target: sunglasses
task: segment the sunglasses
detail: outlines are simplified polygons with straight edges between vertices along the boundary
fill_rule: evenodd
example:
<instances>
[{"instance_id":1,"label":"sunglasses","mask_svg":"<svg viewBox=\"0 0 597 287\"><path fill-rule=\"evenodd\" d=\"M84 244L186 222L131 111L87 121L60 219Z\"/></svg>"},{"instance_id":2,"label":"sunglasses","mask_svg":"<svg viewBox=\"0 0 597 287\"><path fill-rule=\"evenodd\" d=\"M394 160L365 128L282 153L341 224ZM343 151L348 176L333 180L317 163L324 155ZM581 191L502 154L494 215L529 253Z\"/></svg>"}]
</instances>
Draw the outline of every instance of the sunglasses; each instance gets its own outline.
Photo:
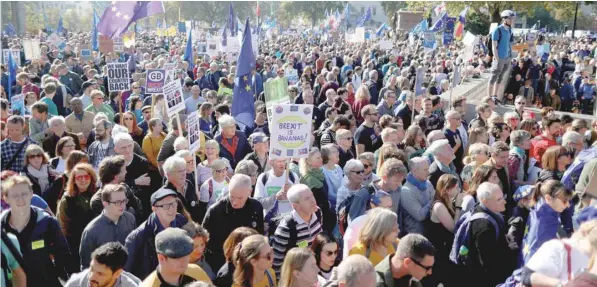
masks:
<instances>
[{"instance_id":1,"label":"sunglasses","mask_svg":"<svg viewBox=\"0 0 597 287\"><path fill-rule=\"evenodd\" d=\"M76 181L80 181L83 180L87 181L91 179L91 176L89 175L78 175L80 176L76 176L75 179Z\"/></svg>"},{"instance_id":2,"label":"sunglasses","mask_svg":"<svg viewBox=\"0 0 597 287\"><path fill-rule=\"evenodd\" d=\"M366 169L370 167L372 167L372 165L368 164L363 164L364 168Z\"/></svg>"},{"instance_id":3,"label":"sunglasses","mask_svg":"<svg viewBox=\"0 0 597 287\"><path fill-rule=\"evenodd\" d=\"M34 155L29 155L28 157L29 159L36 158L36 157L43 158L43 155L41 154L36 154Z\"/></svg>"},{"instance_id":4,"label":"sunglasses","mask_svg":"<svg viewBox=\"0 0 597 287\"><path fill-rule=\"evenodd\" d=\"M358 171L351 171L354 172L356 174L363 174L364 172L364 170L360 170Z\"/></svg>"},{"instance_id":5,"label":"sunglasses","mask_svg":"<svg viewBox=\"0 0 597 287\"><path fill-rule=\"evenodd\" d=\"M432 266L426 266L422 264L418 261L414 259L411 257L408 258L410 259L417 265L424 269L428 272L434 267Z\"/></svg>"},{"instance_id":6,"label":"sunglasses","mask_svg":"<svg viewBox=\"0 0 597 287\"><path fill-rule=\"evenodd\" d=\"M222 168L224 169L216 170L217 173L223 173L227 172L228 169L226 168Z\"/></svg>"},{"instance_id":7,"label":"sunglasses","mask_svg":"<svg viewBox=\"0 0 597 287\"><path fill-rule=\"evenodd\" d=\"M328 251L326 250L322 252L327 256L331 256L334 255L334 256L338 254L338 250L337 249L333 251Z\"/></svg>"}]
</instances>

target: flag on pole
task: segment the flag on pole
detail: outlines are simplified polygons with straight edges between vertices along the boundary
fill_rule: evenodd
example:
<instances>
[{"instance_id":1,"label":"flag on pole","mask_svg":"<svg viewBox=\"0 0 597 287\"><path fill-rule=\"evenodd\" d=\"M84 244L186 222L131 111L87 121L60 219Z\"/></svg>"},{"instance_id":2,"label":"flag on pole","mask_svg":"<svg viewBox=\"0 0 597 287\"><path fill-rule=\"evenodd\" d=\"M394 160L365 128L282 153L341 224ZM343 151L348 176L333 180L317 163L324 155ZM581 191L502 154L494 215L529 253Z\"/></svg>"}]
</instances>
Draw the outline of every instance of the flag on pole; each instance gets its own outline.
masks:
<instances>
[{"instance_id":1,"label":"flag on pole","mask_svg":"<svg viewBox=\"0 0 597 287\"><path fill-rule=\"evenodd\" d=\"M348 28L350 24L350 7L348 1L344 10L344 19L346 22L346 27Z\"/></svg>"},{"instance_id":2,"label":"flag on pole","mask_svg":"<svg viewBox=\"0 0 597 287\"><path fill-rule=\"evenodd\" d=\"M377 29L376 34L376 36L379 37L382 35L385 30L389 30L390 29L387 24L387 22L385 22Z\"/></svg>"},{"instance_id":3,"label":"flag on pole","mask_svg":"<svg viewBox=\"0 0 597 287\"><path fill-rule=\"evenodd\" d=\"M57 26L56 33L61 34L63 33L63 20L62 16L60 16Z\"/></svg>"},{"instance_id":4,"label":"flag on pole","mask_svg":"<svg viewBox=\"0 0 597 287\"><path fill-rule=\"evenodd\" d=\"M256 9L256 16L259 17L260 15L260 8L259 3L257 0Z\"/></svg>"},{"instance_id":5,"label":"flag on pole","mask_svg":"<svg viewBox=\"0 0 597 287\"><path fill-rule=\"evenodd\" d=\"M216 28L217 26L215 21L213 21L212 24L212 28Z\"/></svg>"},{"instance_id":6,"label":"flag on pole","mask_svg":"<svg viewBox=\"0 0 597 287\"><path fill-rule=\"evenodd\" d=\"M221 42L222 47L226 47L227 45L227 25L225 25L223 30Z\"/></svg>"},{"instance_id":7,"label":"flag on pole","mask_svg":"<svg viewBox=\"0 0 597 287\"><path fill-rule=\"evenodd\" d=\"M8 92L7 90L8 97L9 102L12 96L12 86L16 81L17 64L11 53L7 53L9 54L8 65L9 70L8 87Z\"/></svg>"},{"instance_id":8,"label":"flag on pole","mask_svg":"<svg viewBox=\"0 0 597 287\"><path fill-rule=\"evenodd\" d=\"M428 30L432 32L437 32L443 29L447 20L447 12L444 11L437 21L436 20L435 24Z\"/></svg>"},{"instance_id":9,"label":"flag on pole","mask_svg":"<svg viewBox=\"0 0 597 287\"><path fill-rule=\"evenodd\" d=\"M361 17L357 22L357 27L362 27L366 22L370 20L372 16L371 7L368 7L368 8L365 14L361 16Z\"/></svg>"},{"instance_id":10,"label":"flag on pole","mask_svg":"<svg viewBox=\"0 0 597 287\"><path fill-rule=\"evenodd\" d=\"M98 51L99 50L98 35L98 29L97 27L99 23L100 19L95 10L94 8L93 13L93 21L92 40L92 48L94 51Z\"/></svg>"},{"instance_id":11,"label":"flag on pole","mask_svg":"<svg viewBox=\"0 0 597 287\"><path fill-rule=\"evenodd\" d=\"M464 26L466 23L466 15L468 11L469 7L467 5L462 11L459 15L455 28L454 33L454 37L456 40L460 40L463 38L464 32Z\"/></svg>"},{"instance_id":12,"label":"flag on pole","mask_svg":"<svg viewBox=\"0 0 597 287\"><path fill-rule=\"evenodd\" d=\"M140 19L165 12L162 1L132 1L128 2L122 1L113 1L111 5L107 7L102 16L98 25L98 31L103 35L108 36L111 38L117 37L124 33L132 23Z\"/></svg>"},{"instance_id":13,"label":"flag on pole","mask_svg":"<svg viewBox=\"0 0 597 287\"><path fill-rule=\"evenodd\" d=\"M249 21L248 17L245 22L245 27L242 40L241 49L238 57L237 64L236 76L234 85L232 107L231 109L232 115L237 121L249 127L253 127L255 116L254 98L253 96L254 92L252 88L252 70L255 69L256 63L255 57L253 53Z\"/></svg>"},{"instance_id":14,"label":"flag on pole","mask_svg":"<svg viewBox=\"0 0 597 287\"><path fill-rule=\"evenodd\" d=\"M417 35L428 30L428 23L427 19L423 19L420 23L415 26L411 31L411 33Z\"/></svg>"},{"instance_id":15,"label":"flag on pole","mask_svg":"<svg viewBox=\"0 0 597 287\"><path fill-rule=\"evenodd\" d=\"M193 55L192 36L192 29L190 29L188 35L186 47L184 56L184 60L188 62L189 63L188 68L190 70L194 69L193 68Z\"/></svg>"},{"instance_id":16,"label":"flag on pole","mask_svg":"<svg viewBox=\"0 0 597 287\"><path fill-rule=\"evenodd\" d=\"M9 37L13 37L17 35L16 29L15 28L12 23L9 22L5 28L4 33L8 35Z\"/></svg>"},{"instance_id":17,"label":"flag on pole","mask_svg":"<svg viewBox=\"0 0 597 287\"><path fill-rule=\"evenodd\" d=\"M229 8L228 26L230 30L230 36L234 36L237 34L238 30L238 26L236 22L236 18L234 13L232 1L231 3L230 1Z\"/></svg>"},{"instance_id":18,"label":"flag on pole","mask_svg":"<svg viewBox=\"0 0 597 287\"><path fill-rule=\"evenodd\" d=\"M440 15L440 13L441 13L445 11L446 11L446 4L447 3L443 2L441 4L436 6L434 9L435 15Z\"/></svg>"},{"instance_id":19,"label":"flag on pole","mask_svg":"<svg viewBox=\"0 0 597 287\"><path fill-rule=\"evenodd\" d=\"M536 31L537 29L537 25L539 24L535 23L531 28L531 31Z\"/></svg>"}]
</instances>

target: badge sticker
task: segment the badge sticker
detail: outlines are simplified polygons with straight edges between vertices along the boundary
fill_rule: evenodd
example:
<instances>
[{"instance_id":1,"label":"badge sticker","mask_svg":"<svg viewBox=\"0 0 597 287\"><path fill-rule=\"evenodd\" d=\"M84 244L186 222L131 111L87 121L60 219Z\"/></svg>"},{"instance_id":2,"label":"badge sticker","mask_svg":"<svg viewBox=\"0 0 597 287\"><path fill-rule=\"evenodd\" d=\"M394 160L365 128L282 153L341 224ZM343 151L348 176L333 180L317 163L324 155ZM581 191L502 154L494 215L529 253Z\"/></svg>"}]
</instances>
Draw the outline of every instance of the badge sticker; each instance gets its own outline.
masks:
<instances>
[{"instance_id":1,"label":"badge sticker","mask_svg":"<svg viewBox=\"0 0 597 287\"><path fill-rule=\"evenodd\" d=\"M44 240L40 240L32 242L32 250L36 250L39 249L44 248L45 245Z\"/></svg>"},{"instance_id":2,"label":"badge sticker","mask_svg":"<svg viewBox=\"0 0 597 287\"><path fill-rule=\"evenodd\" d=\"M297 245L297 247L301 248L305 248L308 247L308 242L304 240L304 241L299 242Z\"/></svg>"},{"instance_id":3,"label":"badge sticker","mask_svg":"<svg viewBox=\"0 0 597 287\"><path fill-rule=\"evenodd\" d=\"M252 223L252 227L255 228L257 227L257 224L254 220Z\"/></svg>"}]
</instances>

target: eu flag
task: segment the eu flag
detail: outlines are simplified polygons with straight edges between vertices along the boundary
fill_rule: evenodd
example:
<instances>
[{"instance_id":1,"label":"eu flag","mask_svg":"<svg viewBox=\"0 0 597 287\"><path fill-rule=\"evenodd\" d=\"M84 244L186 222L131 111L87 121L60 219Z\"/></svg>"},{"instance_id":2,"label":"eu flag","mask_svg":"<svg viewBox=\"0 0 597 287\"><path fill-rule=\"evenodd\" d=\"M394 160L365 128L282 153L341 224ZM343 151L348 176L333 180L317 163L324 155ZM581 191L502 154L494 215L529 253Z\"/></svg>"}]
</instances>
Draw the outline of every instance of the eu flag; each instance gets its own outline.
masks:
<instances>
[{"instance_id":1,"label":"eu flag","mask_svg":"<svg viewBox=\"0 0 597 287\"><path fill-rule=\"evenodd\" d=\"M92 39L92 48L94 51L98 51L99 50L98 35L98 29L97 27L99 23L100 19L95 10L94 8L93 15L93 22Z\"/></svg>"},{"instance_id":2,"label":"eu flag","mask_svg":"<svg viewBox=\"0 0 597 287\"><path fill-rule=\"evenodd\" d=\"M98 31L103 35L108 36L111 38L117 37L127 30L131 23L143 18L157 14L164 13L164 7L162 1L113 1L111 5L107 7L102 16L98 25Z\"/></svg>"},{"instance_id":3,"label":"eu flag","mask_svg":"<svg viewBox=\"0 0 597 287\"><path fill-rule=\"evenodd\" d=\"M9 22L6 27L4 31L9 37L13 37L17 35L16 29L15 28L12 23Z\"/></svg>"},{"instance_id":4,"label":"eu flag","mask_svg":"<svg viewBox=\"0 0 597 287\"><path fill-rule=\"evenodd\" d=\"M256 62L253 52L249 21L248 17L245 22L245 27L242 40L241 48L237 62L237 67L234 84L232 107L232 115L237 121L249 127L253 127L255 116L254 100L252 86L252 70L255 70Z\"/></svg>"},{"instance_id":5,"label":"eu flag","mask_svg":"<svg viewBox=\"0 0 597 287\"><path fill-rule=\"evenodd\" d=\"M188 62L189 63L188 67L190 67L187 69L192 70L193 68L193 57L192 38L192 30L189 30L187 42L184 56L184 60Z\"/></svg>"},{"instance_id":6,"label":"eu flag","mask_svg":"<svg viewBox=\"0 0 597 287\"><path fill-rule=\"evenodd\" d=\"M7 53L9 54L8 65L9 72L8 85L8 92L7 90L8 96L8 100L10 100L12 95L12 86L16 81L17 64L12 55L12 53Z\"/></svg>"},{"instance_id":7,"label":"eu flag","mask_svg":"<svg viewBox=\"0 0 597 287\"><path fill-rule=\"evenodd\" d=\"M56 33L61 34L63 33L63 20L62 16L60 16L56 31Z\"/></svg>"}]
</instances>

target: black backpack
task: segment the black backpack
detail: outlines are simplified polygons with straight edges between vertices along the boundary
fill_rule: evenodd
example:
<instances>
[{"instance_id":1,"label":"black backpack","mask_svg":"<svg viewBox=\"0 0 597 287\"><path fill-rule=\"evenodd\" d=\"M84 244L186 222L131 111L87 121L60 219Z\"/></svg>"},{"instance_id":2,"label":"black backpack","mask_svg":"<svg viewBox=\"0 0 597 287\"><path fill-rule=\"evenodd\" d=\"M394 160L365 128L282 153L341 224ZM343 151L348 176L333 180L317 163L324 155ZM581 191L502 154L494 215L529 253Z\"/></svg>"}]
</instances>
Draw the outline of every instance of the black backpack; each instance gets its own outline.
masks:
<instances>
[{"instance_id":1,"label":"black backpack","mask_svg":"<svg viewBox=\"0 0 597 287\"><path fill-rule=\"evenodd\" d=\"M492 40L492 33L489 33L485 45L486 46L488 51L487 54L488 56L493 57ZM500 42L502 37L502 32L500 28L499 30L499 26L495 28L498 30L498 38L497 43L498 41L498 47ZM512 36L511 34L510 41L511 42L515 41L514 40L513 34Z\"/></svg>"},{"instance_id":2,"label":"black backpack","mask_svg":"<svg viewBox=\"0 0 597 287\"><path fill-rule=\"evenodd\" d=\"M11 253L22 269L26 272L27 269L26 264L21 254L18 249L14 246L12 242L9 238L4 228L1 228L1 236L2 244L6 246ZM4 277L9 286L12 286L12 270L8 266L8 261L5 254L1 254L1 266ZM2 285L5 282L1 282Z\"/></svg>"},{"instance_id":3,"label":"black backpack","mask_svg":"<svg viewBox=\"0 0 597 287\"><path fill-rule=\"evenodd\" d=\"M355 196L357 192L349 195L338 207L337 215L337 219L339 231L342 236L344 235L348 226L348 218L351 206L354 200ZM371 186L366 186L369 195L369 199L375 192L375 189Z\"/></svg>"}]
</instances>

